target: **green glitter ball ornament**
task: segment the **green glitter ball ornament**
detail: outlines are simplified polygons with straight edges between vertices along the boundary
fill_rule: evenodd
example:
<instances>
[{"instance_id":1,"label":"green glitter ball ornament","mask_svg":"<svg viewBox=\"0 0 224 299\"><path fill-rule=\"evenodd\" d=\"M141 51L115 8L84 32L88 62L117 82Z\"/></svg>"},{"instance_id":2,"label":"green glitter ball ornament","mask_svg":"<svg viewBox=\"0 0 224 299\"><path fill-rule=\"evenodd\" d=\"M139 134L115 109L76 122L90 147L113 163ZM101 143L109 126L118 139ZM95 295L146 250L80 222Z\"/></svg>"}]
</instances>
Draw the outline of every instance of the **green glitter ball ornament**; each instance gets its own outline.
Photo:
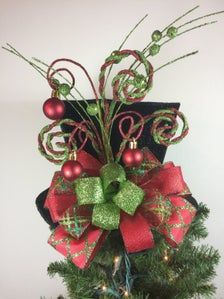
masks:
<instances>
[{"instance_id":1,"label":"green glitter ball ornament","mask_svg":"<svg viewBox=\"0 0 224 299\"><path fill-rule=\"evenodd\" d=\"M98 108L96 104L89 104L87 108L87 111L89 115L94 116L98 114Z\"/></svg>"},{"instance_id":2,"label":"green glitter ball ornament","mask_svg":"<svg viewBox=\"0 0 224 299\"><path fill-rule=\"evenodd\" d=\"M63 83L59 85L58 90L58 91L61 95L66 96L70 93L70 89L71 90L69 85L65 83Z\"/></svg>"},{"instance_id":3,"label":"green glitter ball ornament","mask_svg":"<svg viewBox=\"0 0 224 299\"><path fill-rule=\"evenodd\" d=\"M149 48L149 52L151 56L154 56L158 54L160 50L160 45L156 44L154 44Z\"/></svg>"},{"instance_id":4,"label":"green glitter ball ornament","mask_svg":"<svg viewBox=\"0 0 224 299\"><path fill-rule=\"evenodd\" d=\"M151 39L152 37L152 41L156 42L160 41L162 37L162 33L158 30L155 30L152 34Z\"/></svg>"},{"instance_id":5,"label":"green glitter ball ornament","mask_svg":"<svg viewBox=\"0 0 224 299\"><path fill-rule=\"evenodd\" d=\"M178 30L176 27L172 26L173 27L168 28L167 32L167 36L170 38L175 38L177 36Z\"/></svg>"}]
</instances>

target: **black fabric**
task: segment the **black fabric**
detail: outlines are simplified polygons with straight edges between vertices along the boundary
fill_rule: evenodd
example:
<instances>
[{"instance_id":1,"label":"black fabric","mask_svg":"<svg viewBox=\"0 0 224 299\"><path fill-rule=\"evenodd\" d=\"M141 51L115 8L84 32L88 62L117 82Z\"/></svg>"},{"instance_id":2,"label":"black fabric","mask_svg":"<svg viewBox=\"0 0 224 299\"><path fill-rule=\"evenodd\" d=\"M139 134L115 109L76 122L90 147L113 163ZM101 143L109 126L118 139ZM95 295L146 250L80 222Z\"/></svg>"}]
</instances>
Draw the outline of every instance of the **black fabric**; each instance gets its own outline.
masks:
<instances>
[{"instance_id":1,"label":"black fabric","mask_svg":"<svg viewBox=\"0 0 224 299\"><path fill-rule=\"evenodd\" d=\"M44 208L45 201L48 193L49 188L40 193L36 199L36 205L39 212L43 219L49 224L51 228L54 228L58 225L53 222L48 209Z\"/></svg>"},{"instance_id":2,"label":"black fabric","mask_svg":"<svg viewBox=\"0 0 224 299\"><path fill-rule=\"evenodd\" d=\"M149 102L141 102L139 103L135 103L129 106L124 104L120 111L121 112L128 111L130 110L139 112L143 116L148 115L158 110L163 109L167 109L174 108L179 109L180 104L178 103ZM138 147L141 148L145 147L149 148L161 163L163 162L166 152L167 148L165 146L156 144L150 134L150 128L152 123L150 120L145 126L141 137L138 141ZM82 121L80 114L86 119L86 117L79 105L86 109L86 103L80 100L78 104L77 101L69 101L71 102L64 101L66 108L64 118L72 119L78 122ZM47 194L48 188L37 197L36 202L37 208L43 218L52 228L58 225L53 223L48 210L44 208L44 204ZM119 148L122 138L118 130L118 125L119 119L114 124L112 132L111 140L111 144L112 148L114 154L116 154ZM97 154L93 148L90 141L88 141L83 149L92 155L97 158ZM198 206L197 202L191 195L186 199L197 208ZM62 125L62 132L70 133L72 129L71 126ZM95 117L91 117L97 128L100 129L96 122ZM89 100L89 103L94 103L94 100ZM74 106L79 112L78 114L75 110Z\"/></svg>"},{"instance_id":3,"label":"black fabric","mask_svg":"<svg viewBox=\"0 0 224 299\"><path fill-rule=\"evenodd\" d=\"M187 201L191 203L197 210L198 208L198 204L196 200L193 196L189 195L190 196L186 197Z\"/></svg>"}]
</instances>

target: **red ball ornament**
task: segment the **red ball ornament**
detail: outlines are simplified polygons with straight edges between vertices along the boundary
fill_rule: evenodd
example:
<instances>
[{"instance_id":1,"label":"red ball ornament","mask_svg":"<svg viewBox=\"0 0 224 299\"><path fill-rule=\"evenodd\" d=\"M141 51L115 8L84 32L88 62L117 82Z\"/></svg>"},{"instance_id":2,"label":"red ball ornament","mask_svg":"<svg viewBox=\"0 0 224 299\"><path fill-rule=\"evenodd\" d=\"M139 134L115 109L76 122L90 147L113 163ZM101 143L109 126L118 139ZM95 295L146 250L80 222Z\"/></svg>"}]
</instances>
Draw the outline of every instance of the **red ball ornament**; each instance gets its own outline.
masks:
<instances>
[{"instance_id":1,"label":"red ball ornament","mask_svg":"<svg viewBox=\"0 0 224 299\"><path fill-rule=\"evenodd\" d=\"M56 97L52 97L52 98L47 99L43 105L43 111L46 117L50 118L48 119L56 120L60 119L64 116L65 110L65 104L61 100Z\"/></svg>"},{"instance_id":2,"label":"red ball ornament","mask_svg":"<svg viewBox=\"0 0 224 299\"><path fill-rule=\"evenodd\" d=\"M127 167L139 167L141 164L143 160L143 154L141 150L137 148L129 148L123 151L122 159L124 163Z\"/></svg>"},{"instance_id":3,"label":"red ball ornament","mask_svg":"<svg viewBox=\"0 0 224 299\"><path fill-rule=\"evenodd\" d=\"M62 174L65 179L69 181L73 181L79 177L82 173L83 172L83 168L81 164L77 161L73 160L67 160L63 165L61 169Z\"/></svg>"}]
</instances>

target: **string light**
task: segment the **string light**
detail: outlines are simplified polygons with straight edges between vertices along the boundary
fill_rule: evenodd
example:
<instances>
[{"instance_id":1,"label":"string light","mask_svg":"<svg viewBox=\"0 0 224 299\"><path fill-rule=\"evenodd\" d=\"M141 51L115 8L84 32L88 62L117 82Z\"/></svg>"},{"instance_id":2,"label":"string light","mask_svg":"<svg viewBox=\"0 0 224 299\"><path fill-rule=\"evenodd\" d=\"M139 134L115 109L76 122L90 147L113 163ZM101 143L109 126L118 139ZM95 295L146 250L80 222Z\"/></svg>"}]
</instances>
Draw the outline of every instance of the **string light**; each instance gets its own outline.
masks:
<instances>
[{"instance_id":1,"label":"string light","mask_svg":"<svg viewBox=\"0 0 224 299\"><path fill-rule=\"evenodd\" d=\"M104 285L101 287L103 292L106 292L107 291L107 287L108 286Z\"/></svg>"},{"instance_id":2,"label":"string light","mask_svg":"<svg viewBox=\"0 0 224 299\"><path fill-rule=\"evenodd\" d=\"M170 261L169 260L168 252L169 251L165 250L163 260L166 262Z\"/></svg>"},{"instance_id":3,"label":"string light","mask_svg":"<svg viewBox=\"0 0 224 299\"><path fill-rule=\"evenodd\" d=\"M115 256L114 259L114 263L116 264L120 261L120 257L119 256Z\"/></svg>"},{"instance_id":4,"label":"string light","mask_svg":"<svg viewBox=\"0 0 224 299\"><path fill-rule=\"evenodd\" d=\"M128 291L125 291L124 294L125 297L128 297L129 295Z\"/></svg>"},{"instance_id":5,"label":"string light","mask_svg":"<svg viewBox=\"0 0 224 299\"><path fill-rule=\"evenodd\" d=\"M121 262L121 258L122 260L121 256L115 256L114 259L114 267L112 275L115 276L115 275L119 269Z\"/></svg>"}]
</instances>

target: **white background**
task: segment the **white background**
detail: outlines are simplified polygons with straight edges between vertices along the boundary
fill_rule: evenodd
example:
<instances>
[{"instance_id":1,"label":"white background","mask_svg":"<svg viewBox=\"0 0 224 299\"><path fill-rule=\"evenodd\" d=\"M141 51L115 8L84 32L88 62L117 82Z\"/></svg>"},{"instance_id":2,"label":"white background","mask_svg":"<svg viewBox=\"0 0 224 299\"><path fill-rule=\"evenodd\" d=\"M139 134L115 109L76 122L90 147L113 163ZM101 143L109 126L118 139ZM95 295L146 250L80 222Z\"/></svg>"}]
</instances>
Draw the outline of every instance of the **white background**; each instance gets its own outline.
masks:
<instances>
[{"instance_id":1,"label":"white background","mask_svg":"<svg viewBox=\"0 0 224 299\"><path fill-rule=\"evenodd\" d=\"M56 167L48 163L37 151L37 133L49 121L42 115L42 104L50 94L50 89L42 77L22 61L0 50L0 79L1 167L0 268L0 299L38 299L41 295L47 298L54 298L65 291L60 280L48 278L46 271L49 262L58 260L62 257L47 244L49 233L48 227L40 217L35 207L35 197L48 186ZM150 39L151 32L155 29L162 29L172 20L197 4L202 5L192 17L224 9L224 0L216 0L187 1L181 0L122 0L118 1L92 0L73 1L45 0L0 0L0 40L2 45L9 41L27 57L35 56L49 62L59 57L70 57L84 64L96 83L100 66L112 50L116 49L130 28L148 12L149 17L130 39L126 46L135 49L142 49ZM198 55L164 69L155 76L153 89L147 97L147 101L180 101L182 110L188 118L191 130L187 138L180 144L169 148L166 159L181 165L186 179L195 197L209 206L212 211L207 224L209 231L208 243L219 249L223 257L224 251L224 227L223 223L224 207L223 176L224 166L223 144L224 79L223 75L224 65L224 15L212 19L219 19L219 23L178 38L163 48L159 56L150 60L156 66L185 53L196 49L200 51ZM224 299L224 262L222 258L215 280L218 289L216 299ZM77 86L88 98L92 98L92 92L86 80L77 71Z\"/></svg>"}]
</instances>

